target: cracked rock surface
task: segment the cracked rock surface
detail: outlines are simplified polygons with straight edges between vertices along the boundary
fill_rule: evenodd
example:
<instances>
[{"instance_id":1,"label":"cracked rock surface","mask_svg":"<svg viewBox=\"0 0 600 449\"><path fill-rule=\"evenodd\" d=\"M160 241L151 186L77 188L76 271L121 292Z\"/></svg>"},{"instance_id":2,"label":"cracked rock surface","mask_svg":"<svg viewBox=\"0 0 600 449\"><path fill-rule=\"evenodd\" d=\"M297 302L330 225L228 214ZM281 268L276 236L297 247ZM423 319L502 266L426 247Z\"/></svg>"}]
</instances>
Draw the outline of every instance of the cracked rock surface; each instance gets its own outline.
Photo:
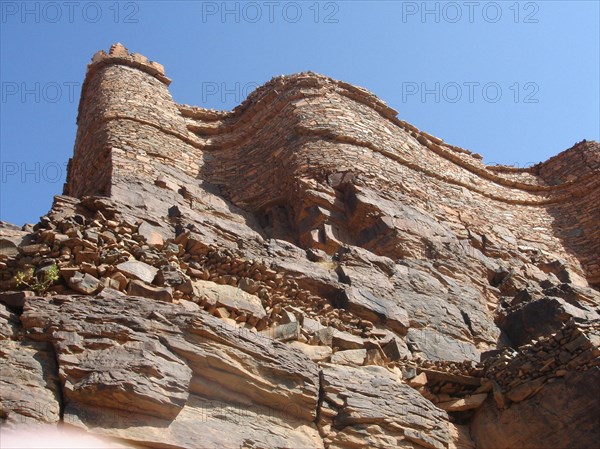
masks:
<instances>
[{"instance_id":1,"label":"cracked rock surface","mask_svg":"<svg viewBox=\"0 0 600 449\"><path fill-rule=\"evenodd\" d=\"M600 368L600 144L585 141L529 169L484 165L480 156L440 140L399 119L394 111L367 90L309 72L273 78L232 111L213 111L173 102L163 66L116 43L108 53L98 51L89 66L82 90L75 146L64 191L37 224L18 227L0 221L0 430L13 432L29 424L72 428L126 446L160 448L409 448L413 449L594 448L600 440L599 372Z\"/></svg>"}]
</instances>

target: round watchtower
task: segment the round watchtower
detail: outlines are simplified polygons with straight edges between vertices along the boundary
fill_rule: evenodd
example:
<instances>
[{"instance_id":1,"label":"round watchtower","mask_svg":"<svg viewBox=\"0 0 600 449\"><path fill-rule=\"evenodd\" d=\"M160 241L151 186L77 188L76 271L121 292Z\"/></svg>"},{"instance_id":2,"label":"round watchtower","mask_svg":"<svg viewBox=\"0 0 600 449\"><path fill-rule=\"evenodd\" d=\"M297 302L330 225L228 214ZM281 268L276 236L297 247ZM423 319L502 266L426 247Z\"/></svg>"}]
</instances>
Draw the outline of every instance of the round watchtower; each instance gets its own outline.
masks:
<instances>
[{"instance_id":1,"label":"round watchtower","mask_svg":"<svg viewBox=\"0 0 600 449\"><path fill-rule=\"evenodd\" d=\"M165 142L163 136L165 132L187 133L184 120L168 90L170 79L165 76L163 66L137 53L131 53L122 45L117 43L112 46L108 54L103 51L96 52L88 66L82 89L77 121L78 127L73 157L70 162L64 194L76 197L91 195L110 195L114 185L128 178L142 179L151 169L148 159L152 157L177 158L176 151Z\"/></svg>"}]
</instances>

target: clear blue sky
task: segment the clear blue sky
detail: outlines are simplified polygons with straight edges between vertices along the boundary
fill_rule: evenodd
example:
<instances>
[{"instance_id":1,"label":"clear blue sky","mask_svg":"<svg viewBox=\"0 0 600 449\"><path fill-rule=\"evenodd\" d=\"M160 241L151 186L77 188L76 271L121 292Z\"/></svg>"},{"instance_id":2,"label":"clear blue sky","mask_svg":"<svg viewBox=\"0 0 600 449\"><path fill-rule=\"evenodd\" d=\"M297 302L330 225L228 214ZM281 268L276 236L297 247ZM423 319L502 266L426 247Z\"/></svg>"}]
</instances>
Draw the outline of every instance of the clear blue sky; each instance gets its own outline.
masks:
<instances>
[{"instance_id":1,"label":"clear blue sky","mask_svg":"<svg viewBox=\"0 0 600 449\"><path fill-rule=\"evenodd\" d=\"M177 102L219 109L232 109L251 89L277 75L310 70L365 87L399 111L399 117L448 142L483 154L485 162L526 165L544 160L583 139L599 140L600 107L599 76L600 9L598 1L478 2L347 1L333 2L206 2L194 1L86 2L19 2L1 1L1 150L0 219L18 224L34 222L50 208L53 195L62 193L67 159L72 155L78 100L86 66L94 52L118 42L163 64L172 80L171 91Z\"/></svg>"}]
</instances>

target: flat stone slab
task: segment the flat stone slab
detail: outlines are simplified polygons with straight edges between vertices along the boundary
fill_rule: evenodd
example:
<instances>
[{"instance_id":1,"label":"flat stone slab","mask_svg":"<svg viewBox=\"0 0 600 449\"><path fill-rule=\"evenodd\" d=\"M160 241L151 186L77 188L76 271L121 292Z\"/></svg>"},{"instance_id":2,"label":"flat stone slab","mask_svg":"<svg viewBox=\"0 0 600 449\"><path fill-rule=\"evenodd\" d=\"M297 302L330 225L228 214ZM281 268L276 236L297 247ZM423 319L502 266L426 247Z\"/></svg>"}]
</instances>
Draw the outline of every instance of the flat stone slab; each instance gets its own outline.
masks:
<instances>
[{"instance_id":1,"label":"flat stone slab","mask_svg":"<svg viewBox=\"0 0 600 449\"><path fill-rule=\"evenodd\" d=\"M345 332L337 330L334 330L332 340L332 346L337 347L341 350L361 349L365 347L364 341L361 337Z\"/></svg>"},{"instance_id":2,"label":"flat stone slab","mask_svg":"<svg viewBox=\"0 0 600 449\"><path fill-rule=\"evenodd\" d=\"M149 284L153 281L158 271L158 269L144 262L139 261L135 260L128 260L130 261L123 262L117 265L116 267L121 273L125 274L128 278L137 279L145 282Z\"/></svg>"},{"instance_id":3,"label":"flat stone slab","mask_svg":"<svg viewBox=\"0 0 600 449\"><path fill-rule=\"evenodd\" d=\"M352 365L361 366L364 362L367 355L366 349L353 349L349 350L338 351L331 356L331 363L346 365Z\"/></svg>"},{"instance_id":4,"label":"flat stone slab","mask_svg":"<svg viewBox=\"0 0 600 449\"><path fill-rule=\"evenodd\" d=\"M482 393L473 395L463 398L459 398L449 401L442 402L435 404L440 408L446 411L451 412L456 412L470 410L479 408L488 397L487 393Z\"/></svg>"},{"instance_id":5,"label":"flat stone slab","mask_svg":"<svg viewBox=\"0 0 600 449\"><path fill-rule=\"evenodd\" d=\"M399 305L387 299L379 297L367 290L354 287L350 287L345 290L343 302L344 302L344 307L361 317L373 321L379 321L386 324L389 328L403 335L406 333L410 325L407 312Z\"/></svg>"},{"instance_id":6,"label":"flat stone slab","mask_svg":"<svg viewBox=\"0 0 600 449\"><path fill-rule=\"evenodd\" d=\"M172 287L158 287L146 284L138 280L134 280L129 283L128 294L134 296L139 296L165 302L173 302Z\"/></svg>"}]
</instances>

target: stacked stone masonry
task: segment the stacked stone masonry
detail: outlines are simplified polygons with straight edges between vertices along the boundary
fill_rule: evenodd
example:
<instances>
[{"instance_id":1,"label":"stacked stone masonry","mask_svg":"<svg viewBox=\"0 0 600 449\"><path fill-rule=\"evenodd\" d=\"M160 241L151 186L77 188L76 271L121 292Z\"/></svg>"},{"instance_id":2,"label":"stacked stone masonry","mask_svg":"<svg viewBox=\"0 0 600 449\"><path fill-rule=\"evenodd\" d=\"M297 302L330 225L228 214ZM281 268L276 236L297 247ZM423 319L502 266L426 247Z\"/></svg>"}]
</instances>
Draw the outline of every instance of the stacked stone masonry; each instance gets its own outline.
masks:
<instances>
[{"instance_id":1,"label":"stacked stone masonry","mask_svg":"<svg viewBox=\"0 0 600 449\"><path fill-rule=\"evenodd\" d=\"M56 196L51 211L34 226L16 227L0 222L0 355L12 368L1 375L2 425L9 428L24 422L67 423L84 431L142 447L471 448L593 448L600 437L597 426L599 383L600 257L600 144L585 141L540 164L525 169L484 165L481 156L442 141L397 118L397 113L366 90L313 73L277 77L260 87L233 111L215 111L174 103L163 66L117 44L93 56L83 85L74 150L63 195ZM43 286L44 276L56 267L57 279ZM25 273L32 273L25 284L16 281Z\"/></svg>"},{"instance_id":2,"label":"stacked stone masonry","mask_svg":"<svg viewBox=\"0 0 600 449\"><path fill-rule=\"evenodd\" d=\"M333 222L338 218L340 234L353 231L342 226L349 217L337 213L336 202L342 194L339 189L326 188L329 176L349 172L367 186L382 192L397 191L399 185L409 196L413 185L426 185L427 196L410 196L415 205L438 214L444 214L444 206L461 211L458 220L465 228L470 225L481 234L485 234L485 224L470 221L485 215L486 222L505 227L522 243L536 242L549 251L570 255L570 263L594 285L600 281L599 253L600 189L598 143L581 143L548 161L525 170L504 170L485 166L477 156L448 145L396 118L396 112L365 90L312 73L276 78L254 92L239 106L229 113L220 113L174 104L162 76L142 65L136 69L120 47L113 47L110 54L93 61L88 68L80 109L75 154L65 192L70 195L109 194L111 185L129 177L153 182L160 174L162 165L173 167L218 186L232 202L253 212L267 215L280 204L287 204L287 214L295 226L292 237L311 231L300 226L307 209L316 205L327 208ZM297 201L308 188L304 179L316 180L327 191L314 200Z\"/></svg>"}]
</instances>

